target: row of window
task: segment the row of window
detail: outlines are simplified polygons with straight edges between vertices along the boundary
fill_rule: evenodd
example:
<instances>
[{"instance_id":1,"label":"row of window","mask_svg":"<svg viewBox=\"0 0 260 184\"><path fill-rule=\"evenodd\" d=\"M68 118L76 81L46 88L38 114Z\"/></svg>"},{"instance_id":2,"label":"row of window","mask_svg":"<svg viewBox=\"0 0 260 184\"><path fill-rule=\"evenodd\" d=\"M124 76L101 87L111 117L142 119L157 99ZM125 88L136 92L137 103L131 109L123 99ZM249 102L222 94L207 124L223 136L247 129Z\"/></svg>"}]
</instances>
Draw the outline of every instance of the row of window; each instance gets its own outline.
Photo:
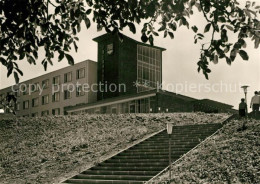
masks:
<instances>
[{"instance_id":1,"label":"row of window","mask_svg":"<svg viewBox=\"0 0 260 184\"><path fill-rule=\"evenodd\" d=\"M60 92L57 92L52 95L52 102L59 102L60 100ZM41 105L44 105L49 103L49 95L45 95L40 98L42 98L41 103L42 101ZM72 92L68 90L65 90L64 93L64 100L72 98ZM36 107L39 106L39 97L37 97L32 99L32 107ZM76 96L78 97L80 96L84 96L85 94L85 92L79 87L76 92ZM25 100L27 101L23 101L23 109L28 109L29 107L29 100ZM16 109L19 110L19 108Z\"/></svg>"},{"instance_id":2,"label":"row of window","mask_svg":"<svg viewBox=\"0 0 260 184\"><path fill-rule=\"evenodd\" d=\"M46 111L42 111L40 115L38 112L36 112L31 114L31 117L38 117L39 115L44 116L48 116L50 114L49 111L50 110L44 110ZM54 108L56 109L52 109L51 112L52 115L60 115L60 108ZM24 115L24 117L29 117L29 115Z\"/></svg>"},{"instance_id":3,"label":"row of window","mask_svg":"<svg viewBox=\"0 0 260 184\"><path fill-rule=\"evenodd\" d=\"M76 70L76 79L80 79L85 77L85 68L81 68L81 69ZM72 80L72 72L69 72L64 74L64 83L71 82ZM52 78L52 84L55 85L59 85L60 83L60 76L56 76ZM39 89L39 83L37 82L38 83L34 83L34 85L31 85L31 91L34 92L38 91ZM48 79L42 81L42 88L44 89L48 88L50 83ZM23 91L23 95L27 95L28 93L28 88L26 89L25 85L22 90Z\"/></svg>"}]
</instances>

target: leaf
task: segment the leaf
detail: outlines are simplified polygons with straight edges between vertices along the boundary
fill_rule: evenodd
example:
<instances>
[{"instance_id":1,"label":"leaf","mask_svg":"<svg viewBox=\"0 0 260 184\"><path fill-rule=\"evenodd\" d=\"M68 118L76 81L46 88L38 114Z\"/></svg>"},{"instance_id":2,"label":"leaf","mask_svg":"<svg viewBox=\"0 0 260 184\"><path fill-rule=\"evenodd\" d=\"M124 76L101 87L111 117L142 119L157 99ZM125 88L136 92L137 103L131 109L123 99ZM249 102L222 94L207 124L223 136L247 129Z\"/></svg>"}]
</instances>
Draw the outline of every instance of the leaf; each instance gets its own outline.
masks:
<instances>
[{"instance_id":1,"label":"leaf","mask_svg":"<svg viewBox=\"0 0 260 184\"><path fill-rule=\"evenodd\" d=\"M58 62L60 62L64 57L64 52L62 51L59 52Z\"/></svg>"},{"instance_id":2,"label":"leaf","mask_svg":"<svg viewBox=\"0 0 260 184\"><path fill-rule=\"evenodd\" d=\"M89 18L85 17L84 21L87 28L87 29L90 28L91 23L90 22Z\"/></svg>"},{"instance_id":3,"label":"leaf","mask_svg":"<svg viewBox=\"0 0 260 184\"><path fill-rule=\"evenodd\" d=\"M234 31L233 27L229 25L225 25L229 30Z\"/></svg>"},{"instance_id":4,"label":"leaf","mask_svg":"<svg viewBox=\"0 0 260 184\"><path fill-rule=\"evenodd\" d=\"M87 16L88 15L92 12L92 9L88 9L86 12Z\"/></svg>"},{"instance_id":5,"label":"leaf","mask_svg":"<svg viewBox=\"0 0 260 184\"><path fill-rule=\"evenodd\" d=\"M223 23L227 21L226 20L225 17L219 17L218 20Z\"/></svg>"},{"instance_id":6,"label":"leaf","mask_svg":"<svg viewBox=\"0 0 260 184\"><path fill-rule=\"evenodd\" d=\"M47 64L49 64L45 61L43 64L45 72L46 70L47 72Z\"/></svg>"},{"instance_id":7,"label":"leaf","mask_svg":"<svg viewBox=\"0 0 260 184\"><path fill-rule=\"evenodd\" d=\"M216 64L218 63L218 55L214 55L214 58L213 63Z\"/></svg>"},{"instance_id":8,"label":"leaf","mask_svg":"<svg viewBox=\"0 0 260 184\"><path fill-rule=\"evenodd\" d=\"M23 72L18 68L15 68L18 73L22 76L23 76Z\"/></svg>"},{"instance_id":9,"label":"leaf","mask_svg":"<svg viewBox=\"0 0 260 184\"><path fill-rule=\"evenodd\" d=\"M73 43L76 53L78 51L78 47L75 41L73 41Z\"/></svg>"},{"instance_id":10,"label":"leaf","mask_svg":"<svg viewBox=\"0 0 260 184\"><path fill-rule=\"evenodd\" d=\"M226 61L228 65L232 65L230 64L232 63L230 58L226 57Z\"/></svg>"},{"instance_id":11,"label":"leaf","mask_svg":"<svg viewBox=\"0 0 260 184\"><path fill-rule=\"evenodd\" d=\"M210 23L206 25L204 31L204 33L208 32L210 30L211 24L212 23Z\"/></svg>"},{"instance_id":12,"label":"leaf","mask_svg":"<svg viewBox=\"0 0 260 184\"><path fill-rule=\"evenodd\" d=\"M2 64L2 65L6 66L7 62L4 58L0 57L0 61Z\"/></svg>"},{"instance_id":13,"label":"leaf","mask_svg":"<svg viewBox=\"0 0 260 184\"><path fill-rule=\"evenodd\" d=\"M154 40L152 35L149 36L149 41L152 46L153 46L153 42Z\"/></svg>"},{"instance_id":14,"label":"leaf","mask_svg":"<svg viewBox=\"0 0 260 184\"><path fill-rule=\"evenodd\" d=\"M166 25L165 24L159 28L158 31L159 32L164 31L166 29Z\"/></svg>"},{"instance_id":15,"label":"leaf","mask_svg":"<svg viewBox=\"0 0 260 184\"><path fill-rule=\"evenodd\" d=\"M135 34L136 33L136 29L134 24L130 22L129 21L128 26L131 32Z\"/></svg>"},{"instance_id":16,"label":"leaf","mask_svg":"<svg viewBox=\"0 0 260 184\"><path fill-rule=\"evenodd\" d=\"M198 29L196 26L193 26L191 27L194 32L197 33Z\"/></svg>"},{"instance_id":17,"label":"leaf","mask_svg":"<svg viewBox=\"0 0 260 184\"><path fill-rule=\"evenodd\" d=\"M232 49L230 55L231 62L232 61L234 61L236 57L237 53L237 50L236 49Z\"/></svg>"},{"instance_id":18,"label":"leaf","mask_svg":"<svg viewBox=\"0 0 260 184\"><path fill-rule=\"evenodd\" d=\"M19 78L17 72L14 72L14 76L16 84L20 83L19 82Z\"/></svg>"},{"instance_id":19,"label":"leaf","mask_svg":"<svg viewBox=\"0 0 260 184\"><path fill-rule=\"evenodd\" d=\"M66 59L67 57L68 62L70 65L74 65L74 60L72 56L68 54L65 54Z\"/></svg>"},{"instance_id":20,"label":"leaf","mask_svg":"<svg viewBox=\"0 0 260 184\"><path fill-rule=\"evenodd\" d=\"M141 37L141 39L145 44L148 40L148 38L144 32Z\"/></svg>"},{"instance_id":21,"label":"leaf","mask_svg":"<svg viewBox=\"0 0 260 184\"><path fill-rule=\"evenodd\" d=\"M243 60L248 60L249 58L248 54L243 50L239 50L239 53Z\"/></svg>"},{"instance_id":22,"label":"leaf","mask_svg":"<svg viewBox=\"0 0 260 184\"><path fill-rule=\"evenodd\" d=\"M168 34L168 31L164 31L164 38L166 38Z\"/></svg>"},{"instance_id":23,"label":"leaf","mask_svg":"<svg viewBox=\"0 0 260 184\"><path fill-rule=\"evenodd\" d=\"M173 30L174 31L176 31L177 27L177 25L174 21L173 23L170 23L168 24L169 28Z\"/></svg>"},{"instance_id":24,"label":"leaf","mask_svg":"<svg viewBox=\"0 0 260 184\"><path fill-rule=\"evenodd\" d=\"M174 39L174 34L172 32L168 32L169 35L171 39Z\"/></svg>"},{"instance_id":25,"label":"leaf","mask_svg":"<svg viewBox=\"0 0 260 184\"><path fill-rule=\"evenodd\" d=\"M255 47L254 47L256 50L259 46L260 40L259 38L256 38L255 41Z\"/></svg>"}]
</instances>

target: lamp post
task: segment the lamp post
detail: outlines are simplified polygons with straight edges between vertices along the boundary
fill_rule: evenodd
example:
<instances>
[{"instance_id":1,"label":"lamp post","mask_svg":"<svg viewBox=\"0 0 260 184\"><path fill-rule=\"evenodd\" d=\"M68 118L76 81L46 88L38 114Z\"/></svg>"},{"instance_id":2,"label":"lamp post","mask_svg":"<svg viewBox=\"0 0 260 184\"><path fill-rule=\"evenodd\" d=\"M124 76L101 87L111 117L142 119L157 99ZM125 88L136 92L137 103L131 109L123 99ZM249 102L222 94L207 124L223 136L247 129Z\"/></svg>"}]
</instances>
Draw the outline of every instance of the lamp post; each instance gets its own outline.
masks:
<instances>
[{"instance_id":1,"label":"lamp post","mask_svg":"<svg viewBox=\"0 0 260 184\"><path fill-rule=\"evenodd\" d=\"M245 85L240 87L244 90L245 98L245 102L247 105L247 88L250 86Z\"/></svg>"},{"instance_id":2,"label":"lamp post","mask_svg":"<svg viewBox=\"0 0 260 184\"><path fill-rule=\"evenodd\" d=\"M171 136L172 132L173 124L172 122L167 122L167 133L169 136L169 179L171 182L171 167L172 163L171 162Z\"/></svg>"}]
</instances>

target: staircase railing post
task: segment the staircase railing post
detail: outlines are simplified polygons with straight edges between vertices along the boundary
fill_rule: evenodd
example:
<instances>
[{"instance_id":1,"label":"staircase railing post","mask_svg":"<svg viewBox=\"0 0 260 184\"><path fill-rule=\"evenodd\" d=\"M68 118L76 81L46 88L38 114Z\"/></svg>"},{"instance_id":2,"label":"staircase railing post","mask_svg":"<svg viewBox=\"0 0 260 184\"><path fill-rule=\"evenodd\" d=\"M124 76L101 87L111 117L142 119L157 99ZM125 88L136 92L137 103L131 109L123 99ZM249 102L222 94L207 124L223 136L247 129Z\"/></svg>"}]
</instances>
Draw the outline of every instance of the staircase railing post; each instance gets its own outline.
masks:
<instances>
[{"instance_id":1,"label":"staircase railing post","mask_svg":"<svg viewBox=\"0 0 260 184\"><path fill-rule=\"evenodd\" d=\"M171 161L171 134L169 134L169 181L171 181L171 164L172 166Z\"/></svg>"},{"instance_id":2,"label":"staircase railing post","mask_svg":"<svg viewBox=\"0 0 260 184\"><path fill-rule=\"evenodd\" d=\"M171 162L172 164L171 159L171 137L173 125L173 122L167 122L167 133L169 136L169 181L171 181L171 164L172 166Z\"/></svg>"}]
</instances>

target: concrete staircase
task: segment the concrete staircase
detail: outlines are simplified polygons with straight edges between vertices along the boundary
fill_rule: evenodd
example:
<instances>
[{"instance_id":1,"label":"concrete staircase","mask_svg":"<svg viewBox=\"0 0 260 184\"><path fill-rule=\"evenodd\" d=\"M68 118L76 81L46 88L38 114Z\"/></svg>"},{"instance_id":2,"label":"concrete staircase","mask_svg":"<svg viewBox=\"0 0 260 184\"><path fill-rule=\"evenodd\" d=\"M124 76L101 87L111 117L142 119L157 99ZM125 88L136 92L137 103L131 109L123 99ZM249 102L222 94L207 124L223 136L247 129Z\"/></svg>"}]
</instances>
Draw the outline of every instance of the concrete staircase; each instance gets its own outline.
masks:
<instances>
[{"instance_id":1,"label":"concrete staircase","mask_svg":"<svg viewBox=\"0 0 260 184\"><path fill-rule=\"evenodd\" d=\"M149 180L169 165L169 157L168 159L169 151L168 147L169 145L169 138L166 130L161 132L126 150L95 166L65 181L64 183L71 183L92 184L96 183L101 184L139 184L144 183ZM204 124L200 125L173 126L173 133L171 137L172 159L172 163L193 148L206 138L223 126L220 124Z\"/></svg>"}]
</instances>

